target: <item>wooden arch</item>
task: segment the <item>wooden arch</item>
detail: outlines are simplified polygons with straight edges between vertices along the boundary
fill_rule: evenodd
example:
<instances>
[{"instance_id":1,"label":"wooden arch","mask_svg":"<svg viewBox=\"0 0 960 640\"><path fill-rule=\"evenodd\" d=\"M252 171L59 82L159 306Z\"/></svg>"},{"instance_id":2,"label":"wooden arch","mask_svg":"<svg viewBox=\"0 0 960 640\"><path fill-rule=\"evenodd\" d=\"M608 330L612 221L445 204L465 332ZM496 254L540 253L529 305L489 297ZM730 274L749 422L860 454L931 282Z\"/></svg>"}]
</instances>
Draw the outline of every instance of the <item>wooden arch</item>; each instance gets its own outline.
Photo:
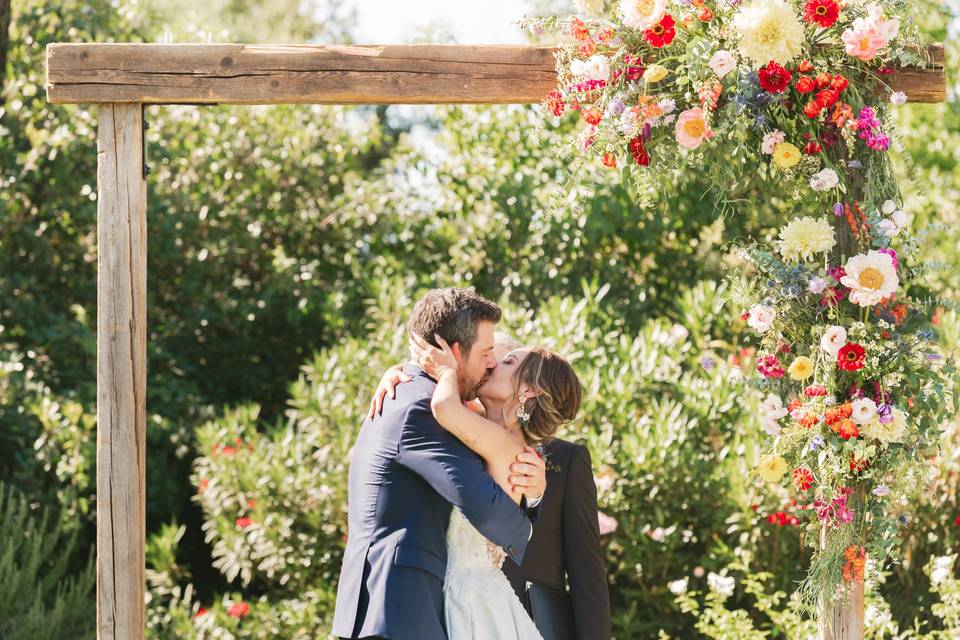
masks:
<instances>
[{"instance_id":1,"label":"wooden arch","mask_svg":"<svg viewBox=\"0 0 960 640\"><path fill-rule=\"evenodd\" d=\"M142 640L145 622L146 298L147 215L143 105L148 104L526 104L539 102L556 84L553 46L392 45L338 46L294 45L53 43L47 46L47 99L55 104L99 104L98 145L97 432L97 636L99 640ZM942 102L946 95L942 44L930 47L930 67L901 69L892 79L893 88L905 92L911 102ZM843 633L843 618L835 636L854 639L857 633ZM862 638L862 593L859 615Z\"/></svg>"}]
</instances>

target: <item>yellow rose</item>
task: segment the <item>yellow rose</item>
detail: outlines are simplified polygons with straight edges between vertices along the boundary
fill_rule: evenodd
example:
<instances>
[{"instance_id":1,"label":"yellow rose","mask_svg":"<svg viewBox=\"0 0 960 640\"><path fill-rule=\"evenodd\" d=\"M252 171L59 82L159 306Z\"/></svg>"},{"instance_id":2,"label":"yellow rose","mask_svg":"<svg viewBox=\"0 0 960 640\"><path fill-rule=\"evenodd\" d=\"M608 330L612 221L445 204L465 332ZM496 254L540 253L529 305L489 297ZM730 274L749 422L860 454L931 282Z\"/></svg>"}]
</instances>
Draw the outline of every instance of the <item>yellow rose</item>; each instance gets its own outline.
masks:
<instances>
[{"instance_id":1,"label":"yellow rose","mask_svg":"<svg viewBox=\"0 0 960 640\"><path fill-rule=\"evenodd\" d=\"M658 64L653 64L648 67L644 73L643 76L644 81L649 84L657 82L663 79L667 75L668 71L666 67Z\"/></svg>"},{"instance_id":2,"label":"yellow rose","mask_svg":"<svg viewBox=\"0 0 960 640\"><path fill-rule=\"evenodd\" d=\"M788 142L781 142L774 147L773 156L773 163L776 168L784 170L791 168L797 164L801 158L801 152L796 146Z\"/></svg>"},{"instance_id":3,"label":"yellow rose","mask_svg":"<svg viewBox=\"0 0 960 640\"><path fill-rule=\"evenodd\" d=\"M793 361L788 369L788 373L792 379L800 381L810 377L814 372L814 363L808 356L799 356Z\"/></svg>"},{"instance_id":4,"label":"yellow rose","mask_svg":"<svg viewBox=\"0 0 960 640\"><path fill-rule=\"evenodd\" d=\"M780 481L787 469L786 461L779 455L769 454L762 457L758 464L758 475L766 482L776 483Z\"/></svg>"}]
</instances>

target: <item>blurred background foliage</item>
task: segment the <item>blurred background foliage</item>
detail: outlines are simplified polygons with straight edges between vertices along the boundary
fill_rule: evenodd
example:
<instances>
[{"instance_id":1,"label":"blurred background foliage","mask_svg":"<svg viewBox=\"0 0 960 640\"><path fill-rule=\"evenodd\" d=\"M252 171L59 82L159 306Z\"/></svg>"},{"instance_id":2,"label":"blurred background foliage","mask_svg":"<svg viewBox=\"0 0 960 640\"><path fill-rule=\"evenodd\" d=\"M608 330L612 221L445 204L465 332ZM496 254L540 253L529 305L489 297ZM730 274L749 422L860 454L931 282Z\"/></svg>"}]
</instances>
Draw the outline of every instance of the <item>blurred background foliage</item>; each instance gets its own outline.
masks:
<instances>
[{"instance_id":1,"label":"blurred background foliage","mask_svg":"<svg viewBox=\"0 0 960 640\"><path fill-rule=\"evenodd\" d=\"M551 147L577 123L544 128L531 107L148 107L149 216L148 297L148 625L151 638L313 638L327 635L345 531L345 483L349 451L374 379L403 355L402 325L415 297L431 286L472 286L505 306L505 327L526 342L543 343L571 357L588 391L581 417L565 435L590 445L603 510L619 527L605 538L617 638L702 637L712 634L690 599L678 601L666 585L684 577L703 592L708 572L729 568L745 580L725 605L776 637L788 637L803 623L773 615L755 585L790 593L805 569L796 531L766 519L791 507L755 487L748 474L762 440L751 386L752 354L739 312L726 303L730 241L748 235L770 235L786 213L775 194L751 192L725 216L705 194L706 178L694 171L664 189L649 209L631 204L615 173L596 166L572 175ZM93 605L90 558L95 520L96 111L85 107L49 105L44 96L44 46L55 41L165 41L351 42L352 11L342 2L26 0L14 4L8 30L0 122L0 478L28 500L10 500L45 538L70 541L63 554L48 553L42 567L3 561L19 549L12 534L0 542L0 574L38 598L20 624L33 638L61 637L27 625L46 617L90 630ZM949 349L958 347L957 288L960 106L951 72L949 102L901 108L902 147L897 164L909 209L921 227L932 223L930 290L944 299L938 325ZM904 561L875 586L876 597L903 631L919 620L930 629L948 629L930 610L938 599L923 568L931 558L956 548L959 531L957 431L950 428L931 484L917 487L918 512L904 535ZM958 61L957 3L920 0L916 14L931 38L947 42L947 62ZM411 36L440 42L449 36L426 33Z\"/></svg>"}]
</instances>

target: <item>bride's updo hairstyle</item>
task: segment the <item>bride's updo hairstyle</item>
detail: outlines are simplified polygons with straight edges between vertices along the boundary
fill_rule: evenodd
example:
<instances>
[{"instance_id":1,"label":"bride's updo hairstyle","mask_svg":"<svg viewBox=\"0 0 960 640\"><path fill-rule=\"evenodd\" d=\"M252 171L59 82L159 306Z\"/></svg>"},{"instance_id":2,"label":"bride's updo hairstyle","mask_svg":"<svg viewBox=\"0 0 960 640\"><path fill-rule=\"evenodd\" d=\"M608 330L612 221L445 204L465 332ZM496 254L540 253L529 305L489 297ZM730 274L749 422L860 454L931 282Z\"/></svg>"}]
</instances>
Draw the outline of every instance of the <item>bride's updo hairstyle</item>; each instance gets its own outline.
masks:
<instances>
[{"instance_id":1,"label":"bride's updo hairstyle","mask_svg":"<svg viewBox=\"0 0 960 640\"><path fill-rule=\"evenodd\" d=\"M530 419L522 422L524 434L528 442L535 443L550 439L561 425L572 421L580 409L582 390L581 383L572 367L564 358L541 347L533 347L514 372L513 379L516 398L522 384L538 390L539 394L525 400L524 408Z\"/></svg>"}]
</instances>

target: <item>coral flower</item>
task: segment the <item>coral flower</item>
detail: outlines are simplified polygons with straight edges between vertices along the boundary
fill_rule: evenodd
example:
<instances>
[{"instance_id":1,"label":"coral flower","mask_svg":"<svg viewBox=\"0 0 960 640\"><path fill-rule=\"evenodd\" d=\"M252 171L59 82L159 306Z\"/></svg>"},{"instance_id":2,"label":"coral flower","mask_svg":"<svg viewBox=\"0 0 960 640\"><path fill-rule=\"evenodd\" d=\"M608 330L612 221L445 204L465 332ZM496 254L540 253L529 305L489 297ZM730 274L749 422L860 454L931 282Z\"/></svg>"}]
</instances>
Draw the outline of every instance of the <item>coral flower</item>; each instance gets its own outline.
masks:
<instances>
[{"instance_id":1,"label":"coral flower","mask_svg":"<svg viewBox=\"0 0 960 640\"><path fill-rule=\"evenodd\" d=\"M247 603L242 601L233 604L228 608L227 612L229 616L237 618L241 618L245 616L249 613L250 607Z\"/></svg>"},{"instance_id":2,"label":"coral flower","mask_svg":"<svg viewBox=\"0 0 960 640\"><path fill-rule=\"evenodd\" d=\"M801 76L796 83L796 88L798 92L803 93L809 93L815 90L817 86L815 80L807 76Z\"/></svg>"},{"instance_id":3,"label":"coral flower","mask_svg":"<svg viewBox=\"0 0 960 640\"><path fill-rule=\"evenodd\" d=\"M253 524L253 520L248 517L240 517L235 520L236 527L241 528L245 528Z\"/></svg>"},{"instance_id":4,"label":"coral flower","mask_svg":"<svg viewBox=\"0 0 960 640\"><path fill-rule=\"evenodd\" d=\"M843 419L830 426L842 439L847 440L851 438L856 438L860 436L859 430L854 422L848 419Z\"/></svg>"},{"instance_id":5,"label":"coral flower","mask_svg":"<svg viewBox=\"0 0 960 640\"><path fill-rule=\"evenodd\" d=\"M805 491L809 490L813 483L813 476L810 470L803 468L796 468L792 474L794 485L798 491Z\"/></svg>"},{"instance_id":6,"label":"coral flower","mask_svg":"<svg viewBox=\"0 0 960 640\"><path fill-rule=\"evenodd\" d=\"M684 111L678 116L675 128L675 136L679 145L688 149L696 149L701 145L704 139L709 139L714 134L709 130L703 110L699 108L692 108Z\"/></svg>"}]
</instances>

